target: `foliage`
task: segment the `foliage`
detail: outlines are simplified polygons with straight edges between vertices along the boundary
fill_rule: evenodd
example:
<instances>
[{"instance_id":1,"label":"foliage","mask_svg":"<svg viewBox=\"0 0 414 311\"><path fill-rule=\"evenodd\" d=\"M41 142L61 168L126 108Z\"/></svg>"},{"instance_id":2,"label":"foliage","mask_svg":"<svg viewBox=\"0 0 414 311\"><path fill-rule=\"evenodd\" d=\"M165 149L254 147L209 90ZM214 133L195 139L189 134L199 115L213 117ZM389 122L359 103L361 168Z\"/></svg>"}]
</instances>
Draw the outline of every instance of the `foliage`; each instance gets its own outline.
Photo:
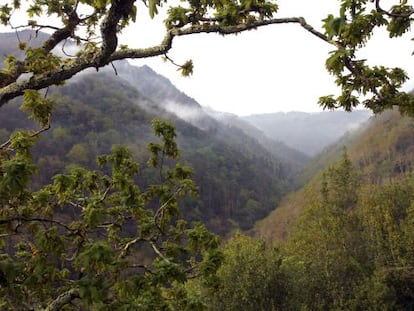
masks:
<instances>
[{"instance_id":1,"label":"foliage","mask_svg":"<svg viewBox=\"0 0 414 311\"><path fill-rule=\"evenodd\" d=\"M326 67L343 91L338 97L328 96L320 98L320 105L328 109L343 108L348 111L361 104L377 113L397 105L402 113L414 114L414 98L400 88L408 78L402 69L368 65L366 60L357 59L358 50L368 42L376 28L386 26L391 38L400 36L409 30L414 12L405 0L385 11L378 0L342 0L338 16L330 15L324 20L325 33L318 32L301 17L274 18L279 6L271 1L186 1L168 9L165 38L158 46L140 49L118 46L118 34L136 20L137 8L135 0L115 1L30 0L26 5L27 22L18 28L50 29L52 34L36 46L20 41L18 47L23 53L22 58L6 55L4 68L0 72L0 106L23 95L22 109L41 125L38 130L16 130L0 147L0 276L1 308L61 310L68 307L82 309L138 309L149 310L202 308L202 304L185 290L188 277L200 276L206 279L205 284L212 285L216 279L223 292L214 292L209 301L217 301L230 309L238 307L240 302L266 304L273 308L285 308L283 297L277 296L286 290L279 278L284 279L282 271L289 271L297 298L295 305L314 310L335 309L407 309L413 305L413 195L412 178L385 185L360 187L345 156L339 166L326 173L321 195L313 200L286 249L285 257L266 252L260 243L243 240L230 242L226 256L229 265L217 272L221 259L217 238L199 224L189 228L179 216L178 197L195 190L188 168L178 165L163 171L164 158L178 156L172 126L163 122L154 122L155 132L162 140L150 146L149 170L155 167L157 180L144 189L135 182L140 168L126 148L115 148L113 153L99 158L96 171L74 166L67 173L55 175L52 183L37 189L30 188L30 179L37 170L30 151L41 133L49 129L54 103L48 99L48 87L62 83L87 68L99 68L119 59L164 56L173 63L166 55L175 37L200 33L232 34L271 24L297 23L312 34L335 47L326 62ZM0 5L0 23L15 29L10 23L12 15L23 11L20 0ZM55 53L54 49L70 39L77 43L79 50L76 56L64 58ZM79 144L67 155L89 162L84 145ZM243 197L248 210L257 208L257 201L245 190L235 194ZM152 18L166 1L150 0L145 3ZM193 72L192 60L177 66L184 76ZM250 271L256 271L266 286L260 290ZM145 262L136 255L138 251L152 254L152 260ZM44 16L56 18L58 24L43 25ZM241 277L239 293L228 289ZM231 174L239 174L231 165L225 164ZM54 134L58 137L66 137L64 130ZM250 250L263 256L253 258ZM243 268L235 269L235 264L244 264ZM245 288L254 290L252 294L244 292ZM270 299L269 292L279 294ZM225 186L234 190L234 183ZM118 137L112 131L108 136ZM229 214L234 212L231 204Z\"/></svg>"},{"instance_id":2,"label":"foliage","mask_svg":"<svg viewBox=\"0 0 414 311\"><path fill-rule=\"evenodd\" d=\"M86 75L56 90L49 90L49 99L53 99L54 109L51 129L45 132L35 145L32 154L40 172L32 177L37 187L48 183L55 174L63 172L67 166L74 164L81 165L90 169L97 169L95 157L100 154L109 153L112 145L127 145L138 162L144 165L143 176L138 182L141 187L152 181L159 181L158 173L153 177L153 171L146 169L144 164L150 156L143 146L155 137L151 129L151 119L159 116L174 123L177 128L177 143L180 147L181 161L193 167L193 179L199 187L198 198L187 198L180 201L180 209L188 221L197 220L203 221L210 230L224 235L235 228L250 229L256 220L264 216L276 206L280 199L291 187L290 181L285 180L293 176L287 164L263 149L257 142L241 132L216 123L212 129L202 130L163 110L161 104L152 103L152 110L142 109L150 101L121 80L104 73ZM18 103L1 108L0 123L7 131L8 136L17 128L25 129L36 126L27 121L26 114L18 111Z\"/></svg>"},{"instance_id":3,"label":"foliage","mask_svg":"<svg viewBox=\"0 0 414 311\"><path fill-rule=\"evenodd\" d=\"M301 301L302 306L312 310L376 310L380 309L391 310L409 308L414 301L414 296L411 290L413 250L411 224L411 213L414 191L411 175L387 185L373 185L354 178L355 172L348 158L345 154L340 162L326 171L319 196L311 198L293 231L286 245L287 255L285 262L295 281L297 299Z\"/></svg>"},{"instance_id":4,"label":"foliage","mask_svg":"<svg viewBox=\"0 0 414 311\"><path fill-rule=\"evenodd\" d=\"M291 298L290 287L291 280L289 280L288 275L281 267L283 258L281 251L277 248L267 247L263 241L254 239L238 233L227 241L223 249L223 263L216 273L216 283L212 290L203 288L202 280L188 283L188 292L193 295L204 297L203 301L207 310L288 310L289 306L289 298Z\"/></svg>"},{"instance_id":5,"label":"foliage","mask_svg":"<svg viewBox=\"0 0 414 311\"><path fill-rule=\"evenodd\" d=\"M226 271L226 276L232 276L227 288L222 288L208 297L228 297L227 305L234 303L229 297L237 297L236 301L243 299L244 289L248 289L248 295L253 301L258 293L264 293L265 286L272 284L272 273L276 273L284 286L278 288L277 292L272 294L267 293L257 304L259 310L260 303L272 297L279 310L409 310L414 303L413 280L414 241L413 222L414 182L412 173L407 173L382 183L374 183L356 170L348 157L347 152L343 152L341 160L325 170L323 176L317 179L320 185L300 192L305 197L302 202L295 202L303 205L303 210L277 254L278 263L268 257L262 262L268 251L264 246L261 252L256 247L258 240L241 239L229 240L224 249L224 258L223 265L216 274L222 278L222 271ZM245 275L245 271L258 271L258 282L251 286ZM261 271L270 264L266 281L261 281ZM236 264L227 266L230 261ZM230 287L236 290L231 292Z\"/></svg>"},{"instance_id":6,"label":"foliage","mask_svg":"<svg viewBox=\"0 0 414 311\"><path fill-rule=\"evenodd\" d=\"M0 158L0 198L2 208L0 218L0 250L1 309L30 310L44 308L59 310L71 302L77 307L103 310L128 309L158 310L171 308L170 299L185 304L186 297L176 295L175 288L191 277L206 277L217 269L220 262L219 243L218 237L210 233L200 223L190 228L180 216L177 203L179 197L196 190L188 168L179 164L162 171L159 158L176 158L175 130L170 124L156 119L153 124L155 133L162 141L150 144L151 156L150 166L161 172L162 180L143 189L139 188L136 182L140 169L126 148L116 147L111 154L98 157L99 171L74 166L67 174L59 174L53 177L53 182L36 191L30 191L28 187L31 175L35 170L29 150L33 139L20 133L19 145L15 137L9 151ZM142 258L143 251L147 253L146 262Z\"/></svg>"},{"instance_id":7,"label":"foliage","mask_svg":"<svg viewBox=\"0 0 414 311\"><path fill-rule=\"evenodd\" d=\"M413 95L401 91L401 85L409 79L402 68L387 68L383 66L369 66L367 60L357 59L358 50L366 45L376 29L385 26L391 38L400 37L409 30L412 22L413 9L404 0L392 6L390 10L384 10L381 6L380 1L354 0L341 1L338 15L331 14L322 22L328 41L334 45L336 49L332 51L326 62L326 68L336 79L336 84L342 88L341 94L335 99L333 95L321 97L319 102L322 107L330 109L341 107L349 111L361 104L376 113L398 106L401 112L413 115Z\"/></svg>"}]
</instances>

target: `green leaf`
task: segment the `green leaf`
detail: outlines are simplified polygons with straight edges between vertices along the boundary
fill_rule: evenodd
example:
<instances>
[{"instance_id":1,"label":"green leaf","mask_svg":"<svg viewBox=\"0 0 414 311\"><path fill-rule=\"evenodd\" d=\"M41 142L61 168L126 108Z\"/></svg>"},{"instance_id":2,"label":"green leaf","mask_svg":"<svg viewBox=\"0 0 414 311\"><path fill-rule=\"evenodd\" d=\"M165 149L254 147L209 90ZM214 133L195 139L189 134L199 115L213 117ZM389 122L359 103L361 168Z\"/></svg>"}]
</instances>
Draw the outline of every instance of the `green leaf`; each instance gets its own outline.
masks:
<instances>
[{"instance_id":1,"label":"green leaf","mask_svg":"<svg viewBox=\"0 0 414 311\"><path fill-rule=\"evenodd\" d=\"M182 76L187 77L193 74L193 70L194 68L192 60L188 60L182 65L180 67L181 72Z\"/></svg>"},{"instance_id":2,"label":"green leaf","mask_svg":"<svg viewBox=\"0 0 414 311\"><path fill-rule=\"evenodd\" d=\"M158 15L158 11L157 7L160 3L159 4L159 0L150 0L148 1L149 7L149 14L151 18L154 18L157 13Z\"/></svg>"}]
</instances>

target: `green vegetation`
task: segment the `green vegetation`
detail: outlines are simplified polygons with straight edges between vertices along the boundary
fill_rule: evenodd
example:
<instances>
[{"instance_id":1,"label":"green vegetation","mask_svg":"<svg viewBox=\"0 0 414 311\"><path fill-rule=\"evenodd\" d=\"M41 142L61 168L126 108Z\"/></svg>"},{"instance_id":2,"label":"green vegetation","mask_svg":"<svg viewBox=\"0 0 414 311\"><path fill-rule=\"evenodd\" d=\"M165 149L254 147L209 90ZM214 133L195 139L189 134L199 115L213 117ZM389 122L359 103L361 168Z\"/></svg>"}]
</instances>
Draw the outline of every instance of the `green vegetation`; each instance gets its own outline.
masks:
<instances>
[{"instance_id":1,"label":"green vegetation","mask_svg":"<svg viewBox=\"0 0 414 311\"><path fill-rule=\"evenodd\" d=\"M221 248L219 238L207 230L203 224L185 220L181 215L179 205L185 213L194 206L192 220L225 197L224 213L208 220L231 222L243 229L249 228L248 218L264 215L286 189L282 164L258 149L244 149L239 142L232 142L233 135L223 136L231 143L213 142L212 132L203 132L176 119L181 133L191 133L193 141L182 144L193 151L183 159L201 167L208 181L200 190L213 202L195 200L187 196L197 191L189 167L175 162L179 154L175 128L168 122L155 119L152 124L154 135L143 130L150 116L145 109L168 115L133 89L112 80L86 79L58 90L51 89L88 68L100 68L117 60L163 55L174 63L166 54L177 36L211 32L231 34L271 24L296 23L335 48L325 65L342 89L342 95L321 97L320 103L324 108L350 110L361 104L377 113L396 106L404 113L414 115L414 97L400 89L407 77L401 68L370 67L356 56L377 27L385 26L391 37L398 37L409 30L414 12L405 0L385 11L379 1L353 0L340 1L339 15L329 15L324 21L325 34L318 32L302 18L274 18L279 6L271 1L189 1L168 9L165 38L158 46L141 49L118 47L118 34L136 20L135 0L115 1L48 1L32 0L27 5L27 28L49 28L53 33L35 46L19 41L20 54L6 56L0 75L0 106L2 111L0 157L0 308L16 310L314 310L411 310L414 304L414 184L410 160L412 119L398 120L399 131L387 130L387 139L372 139L379 149L355 163L362 171L357 173L347 153L343 153L341 160L314 179L317 185L308 194L286 241L275 246L238 234ZM20 0L0 5L0 22L9 28L12 14L22 11ZM70 38L80 48L76 56L63 58L53 50ZM146 4L152 18L164 1L149 0ZM57 26L40 24L43 14L61 21ZM178 68L186 76L192 74L193 64L189 60ZM145 152L135 143L138 136L147 141L154 140ZM20 118L16 105L33 121L14 122ZM252 160L263 162L264 172L258 172ZM95 153L110 149L114 151L102 155L94 162ZM238 188L239 181L246 181L246 187ZM78 87L76 98L69 90ZM131 144L131 149L114 145ZM142 106L130 102L134 97ZM267 203L260 203L270 194Z\"/></svg>"},{"instance_id":2,"label":"green vegetation","mask_svg":"<svg viewBox=\"0 0 414 311\"><path fill-rule=\"evenodd\" d=\"M78 81L50 91L49 97L54 100L53 127L45 132L33 148L34 159L41 173L34 175L33 181L37 187L47 184L55 174L63 172L71 164L81 165L92 169L97 169L95 158L101 154L109 153L113 145L127 145L140 163L144 164L149 155L145 147L146 143L154 138L151 128L151 120L159 116L171 121L177 126L178 138L183 162L193 167L193 177L199 188L198 197L181 201L181 209L187 220L202 220L212 231L224 235L237 228L245 230L251 228L256 220L264 217L277 205L284 194L292 187L293 173L287 162L283 162L266 150L256 141L236 129L232 129L216 122L214 128L203 131L165 111L160 104L152 102L121 79L103 73L82 76ZM27 129L36 126L28 121L24 113L18 110L18 103L1 108L0 121L5 141L16 128ZM155 180L153 174L144 169L145 181ZM152 110L144 109L151 104Z\"/></svg>"},{"instance_id":3,"label":"green vegetation","mask_svg":"<svg viewBox=\"0 0 414 311\"><path fill-rule=\"evenodd\" d=\"M224 257L223 265L217 271L219 285L217 291L208 295L196 285L201 296L204 292L207 310L326 310L409 310L414 303L413 278L414 248L413 221L414 179L410 174L385 184L373 184L369 182L355 170L345 151L341 160L327 169L320 180L320 191L308 196L301 215L294 225L287 240L276 247L254 239L241 236L237 236L227 242L223 249Z\"/></svg>"},{"instance_id":4,"label":"green vegetation","mask_svg":"<svg viewBox=\"0 0 414 311\"><path fill-rule=\"evenodd\" d=\"M162 168L164 159L175 159L178 155L174 127L164 121L153 120L153 129L160 142L149 144L150 155L148 166L160 180L140 188L136 182L141 170L126 148L115 147L112 154L100 156L97 161L100 171L74 166L67 173L55 175L52 183L32 192L28 188L30 177L36 170L29 150L34 140L20 132L16 133L11 147L14 157L1 157L0 196L1 200L0 225L0 277L1 309L14 310L38 309L59 310L75 301L71 308L109 310L129 310L133 309L156 310L170 308L174 305L193 305L180 291L181 285L189 278L199 277L208 278L217 268L221 260L218 237L208 232L201 223L190 227L179 217L178 198L196 190L188 168L179 164L169 168ZM80 146L75 152L85 152Z\"/></svg>"},{"instance_id":5,"label":"green vegetation","mask_svg":"<svg viewBox=\"0 0 414 311\"><path fill-rule=\"evenodd\" d=\"M297 275L295 279L301 284L303 304L312 310L332 309L347 310L361 309L366 310L392 310L409 308L414 301L414 294L411 289L413 253L411 241L413 237L410 229L413 225L411 213L414 190L411 175L384 185L364 183L362 177L356 175L345 153L342 159L336 166L329 169L324 176L321 192L305 209L286 244L288 262L292 264Z\"/></svg>"},{"instance_id":6,"label":"green vegetation","mask_svg":"<svg viewBox=\"0 0 414 311\"><path fill-rule=\"evenodd\" d=\"M267 241L284 240L288 237L292 226L301 214L309 198L320 191L322 174L325 169L339 160L343 151L344 146L346 146L348 156L355 168L364 179L364 183L381 184L397 181L413 171L412 159L414 155L412 147L413 135L413 122L411 117L403 116L396 110L391 110L375 116L362 128L358 131L345 136L335 144L325 150L310 161L298 176L298 184L305 184L302 188L284 197L280 205L267 217L258 223L253 230L256 235L264 237Z\"/></svg>"}]
</instances>

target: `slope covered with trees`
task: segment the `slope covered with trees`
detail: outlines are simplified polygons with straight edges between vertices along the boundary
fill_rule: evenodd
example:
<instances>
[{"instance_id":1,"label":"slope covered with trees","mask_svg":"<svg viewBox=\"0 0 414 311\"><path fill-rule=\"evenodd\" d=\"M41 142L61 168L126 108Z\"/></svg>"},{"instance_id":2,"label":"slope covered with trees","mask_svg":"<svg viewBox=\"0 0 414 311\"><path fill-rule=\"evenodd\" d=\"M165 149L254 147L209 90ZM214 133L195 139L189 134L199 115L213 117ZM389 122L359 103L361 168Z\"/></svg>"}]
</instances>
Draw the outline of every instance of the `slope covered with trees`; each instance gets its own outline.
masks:
<instances>
[{"instance_id":1,"label":"slope covered with trees","mask_svg":"<svg viewBox=\"0 0 414 311\"><path fill-rule=\"evenodd\" d=\"M264 236L270 239L286 239L292 225L301 214L309 199L316 193L320 191L321 177L325 169L340 159L345 146L349 158L352 162L354 167L364 179L364 183L378 185L384 184L403 178L413 170L412 160L414 156L413 143L413 121L411 117L403 116L396 110L384 112L371 118L365 126L355 133L346 135L337 142L309 161L307 165L299 176L299 182L304 184L303 188L289 195L283 199L283 203L256 227L260 235Z\"/></svg>"},{"instance_id":2,"label":"slope covered with trees","mask_svg":"<svg viewBox=\"0 0 414 311\"><path fill-rule=\"evenodd\" d=\"M244 229L250 228L256 220L264 217L278 204L282 196L292 187L294 166L286 161L282 161L265 149L254 139L235 128L231 128L212 119L215 126L209 129L202 130L164 110L162 106L142 95L126 82L109 74L86 74L66 86L50 92L55 102L55 111L52 122L52 128L44 134L34 149L34 154L41 173L35 176L37 184L47 184L55 174L63 172L68 165L75 164L96 169L95 157L100 154L108 153L113 145L128 145L135 156L143 161L148 155L144 152L146 143L152 139L151 120L155 117L162 117L172 121L178 128L178 142L182 152L182 160L194 168L194 178L199 186L199 199L183 203L183 212L188 220L203 220L207 226L216 232L224 234L237 227ZM16 105L3 107L3 112L0 117L1 137L5 140L16 128L28 128L32 126L24 113L18 110Z\"/></svg>"},{"instance_id":3,"label":"slope covered with trees","mask_svg":"<svg viewBox=\"0 0 414 311\"><path fill-rule=\"evenodd\" d=\"M327 168L318 180L318 190L308 193L299 215L290 227L290 234L284 241L272 245L256 239L240 236L228 241L224 248L224 262L217 272L219 290L215 291L204 290L205 304L212 310L220 310L220 306L225 306L225 310L267 310L271 309L292 310L409 310L414 303L413 262L413 208L414 192L412 175L404 174L382 183L371 183L352 163L344 151L340 160ZM195 282L194 288L199 288L199 283ZM203 290L197 290L202 295Z\"/></svg>"}]
</instances>

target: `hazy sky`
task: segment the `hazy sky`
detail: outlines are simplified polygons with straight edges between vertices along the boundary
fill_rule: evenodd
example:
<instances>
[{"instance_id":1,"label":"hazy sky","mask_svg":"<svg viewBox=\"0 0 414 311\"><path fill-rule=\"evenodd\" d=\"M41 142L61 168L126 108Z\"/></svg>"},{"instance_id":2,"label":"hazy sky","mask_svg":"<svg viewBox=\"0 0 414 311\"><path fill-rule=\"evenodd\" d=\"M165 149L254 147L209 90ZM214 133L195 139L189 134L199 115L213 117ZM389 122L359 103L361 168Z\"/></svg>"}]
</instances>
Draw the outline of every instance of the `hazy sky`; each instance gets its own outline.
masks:
<instances>
[{"instance_id":1,"label":"hazy sky","mask_svg":"<svg viewBox=\"0 0 414 311\"><path fill-rule=\"evenodd\" d=\"M320 111L317 102L320 96L338 93L333 77L327 73L324 64L329 52L334 48L295 24L267 26L252 31L225 37L213 34L205 34L176 38L169 56L180 64L191 58L194 63L194 74L188 78L183 78L173 65L164 62L159 58L141 60L131 62L138 65L146 64L171 80L173 84L204 106L209 106L216 110L234 113L239 115L283 111ZM372 63L390 66L401 66L414 76L413 58L411 54L414 49L413 41L409 40L410 34L403 40L389 40L385 34L379 32L360 58L368 58ZM302 16L317 29L321 31L322 21L330 12L336 14L339 0L278 0L279 12L277 17L295 17ZM138 7L138 23L123 33L120 43L125 43L132 47L143 47L160 43L164 33L162 14L150 21L146 7ZM383 0L384 6L395 1ZM5 0L0 0L1 5Z\"/></svg>"},{"instance_id":2,"label":"hazy sky","mask_svg":"<svg viewBox=\"0 0 414 311\"><path fill-rule=\"evenodd\" d=\"M194 62L194 75L189 78L182 78L174 66L164 63L158 59L133 62L137 64L146 63L158 72L166 76L179 88L203 105L220 111L231 112L239 115L283 111L320 111L317 101L320 96L339 93L333 77L328 74L324 64L329 52L333 50L333 47L312 35L297 24L268 26L234 36L222 36L211 34L179 38L174 42L172 50L169 55L179 63L191 58ZM361 58L367 58L374 64L390 66L401 66L414 74L413 59L411 55L414 45L410 38L410 34L402 40L389 40L386 34L380 32L374 36L372 43L361 54ZM330 13L336 13L339 1L331 0L278 0L279 8L278 17L302 16L317 29L322 30L322 20ZM145 24L151 23L151 27L138 27L125 33L124 40L130 45L140 46L150 43L156 44L161 41L162 31L160 20L150 21L145 14L139 18ZM383 0L383 6L395 2Z\"/></svg>"}]
</instances>

